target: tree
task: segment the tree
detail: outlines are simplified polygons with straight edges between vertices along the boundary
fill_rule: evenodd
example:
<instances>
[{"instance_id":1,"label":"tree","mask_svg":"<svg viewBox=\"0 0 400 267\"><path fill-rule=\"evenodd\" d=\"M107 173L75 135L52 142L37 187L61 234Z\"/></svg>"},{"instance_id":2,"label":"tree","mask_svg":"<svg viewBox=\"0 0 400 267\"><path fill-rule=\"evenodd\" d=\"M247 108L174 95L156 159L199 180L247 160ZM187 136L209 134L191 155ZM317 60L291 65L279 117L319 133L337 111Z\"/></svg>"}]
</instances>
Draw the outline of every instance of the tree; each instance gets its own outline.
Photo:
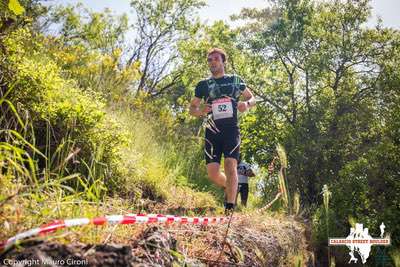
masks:
<instances>
[{"instance_id":1,"label":"tree","mask_svg":"<svg viewBox=\"0 0 400 267\"><path fill-rule=\"evenodd\" d=\"M136 14L137 20L133 26L135 33L135 39L132 53L128 60L128 66L136 62L141 62L141 76L136 88L136 95L143 92L153 97L157 96L171 90L178 82L182 74L176 67L179 62L177 44L181 41L189 38L192 33L197 30L196 23L192 23L192 16L195 10L203 6L204 2L200 0L159 0L150 2L142 0L134 0L130 3Z\"/></svg>"},{"instance_id":2,"label":"tree","mask_svg":"<svg viewBox=\"0 0 400 267\"><path fill-rule=\"evenodd\" d=\"M399 80L396 65L399 59L399 32L383 28L379 25L372 29L365 26L370 14L369 1L337 1L320 3L309 1L284 0L275 2L273 8L279 15L275 22L253 32L243 47L251 49L252 53L261 58L253 70L262 74L254 90L260 99L259 106L253 117L246 120L244 136L252 143L253 153L261 154L266 141L272 142L276 140L282 142L288 152L289 167L288 172L289 188L292 192L297 189L301 192L303 203L318 206L321 202L320 192L323 184L328 184L332 190L332 198L335 230L330 234L343 233L348 227L348 215L352 216L372 227L378 227L380 220L388 221L395 234L399 231L393 216L397 216L396 201L385 201L378 192L386 191L395 196L399 186L393 177L396 170L398 147L396 121L398 110L398 94ZM275 136L265 133L266 128L280 132ZM255 157L259 164L264 164L260 157ZM382 214L382 208L389 211Z\"/></svg>"},{"instance_id":3,"label":"tree","mask_svg":"<svg viewBox=\"0 0 400 267\"><path fill-rule=\"evenodd\" d=\"M389 35L380 29L370 30L363 27L369 15L368 1L355 1L314 4L309 1L277 1L273 8L280 16L275 22L258 32L248 43L254 54L259 55L263 59L256 69L267 69L263 81L253 89L262 100L260 104L273 110L285 130L280 137L285 144L288 151L292 169L292 187L302 188L309 203L314 203L322 185L338 176L339 172L345 161L355 158L365 142L362 138L357 138L352 149L347 145L353 138L352 133L355 125L362 130L368 125L369 112L373 112L372 109L365 108L367 103L373 102L376 91L375 83L380 76L378 61L389 56L391 45ZM264 121L262 117L256 117L256 121ZM357 116L361 110L366 116ZM349 124L349 120L355 123Z\"/></svg>"},{"instance_id":4,"label":"tree","mask_svg":"<svg viewBox=\"0 0 400 267\"><path fill-rule=\"evenodd\" d=\"M108 101L115 100L123 100L131 95L132 85L139 77L139 62L135 62L128 66L125 62L125 56L124 52L126 49L125 36L128 31L128 20L126 15L118 16L113 16L110 9L105 9L104 12L94 12L78 4L77 6L57 7L53 8L51 13L47 16L44 24L48 26L41 29L48 36L43 39L47 45L48 51L63 69L66 78L71 78L75 79L83 90L94 90L100 92ZM56 23L58 30L54 36L49 35L49 26L54 27Z\"/></svg>"}]
</instances>

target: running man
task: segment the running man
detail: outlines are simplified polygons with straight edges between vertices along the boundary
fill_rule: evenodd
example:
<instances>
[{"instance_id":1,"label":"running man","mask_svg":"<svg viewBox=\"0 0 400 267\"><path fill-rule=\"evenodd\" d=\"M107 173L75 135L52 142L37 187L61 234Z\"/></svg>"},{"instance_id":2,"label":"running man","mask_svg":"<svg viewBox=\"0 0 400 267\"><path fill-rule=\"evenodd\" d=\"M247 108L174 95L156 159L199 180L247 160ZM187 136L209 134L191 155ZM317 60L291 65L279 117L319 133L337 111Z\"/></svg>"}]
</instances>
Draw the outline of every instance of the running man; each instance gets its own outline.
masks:
<instances>
[{"instance_id":1,"label":"running man","mask_svg":"<svg viewBox=\"0 0 400 267\"><path fill-rule=\"evenodd\" d=\"M208 66L211 73L211 77L201 81L197 85L195 89L195 96L192 100L190 106L190 114L197 117L208 116L205 135L205 155L207 166L207 172L211 181L224 189L226 198L225 211L227 214L232 212L235 206L235 201L237 193L238 180L237 173L237 165L239 157L240 143L240 136L237 112L244 112L257 104L252 93L240 77L236 75L229 75L225 74L225 66L227 59L225 51L219 48L213 48L208 52L207 57ZM220 165L222 154L224 155L224 174L220 169ZM241 100L238 99L242 96Z\"/></svg>"}]
</instances>

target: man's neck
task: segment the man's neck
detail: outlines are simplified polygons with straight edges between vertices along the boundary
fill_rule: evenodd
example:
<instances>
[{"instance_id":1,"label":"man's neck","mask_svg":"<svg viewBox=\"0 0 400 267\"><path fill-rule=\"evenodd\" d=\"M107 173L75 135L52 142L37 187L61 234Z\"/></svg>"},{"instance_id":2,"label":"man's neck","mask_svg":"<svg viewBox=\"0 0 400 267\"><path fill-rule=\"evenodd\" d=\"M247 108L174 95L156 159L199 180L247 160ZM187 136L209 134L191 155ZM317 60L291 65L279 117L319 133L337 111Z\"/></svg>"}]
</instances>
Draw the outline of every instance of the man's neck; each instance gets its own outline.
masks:
<instances>
[{"instance_id":1,"label":"man's neck","mask_svg":"<svg viewBox=\"0 0 400 267\"><path fill-rule=\"evenodd\" d=\"M223 72L218 72L220 73L212 74L212 75L213 78L218 79L216 78L221 78L226 74Z\"/></svg>"}]
</instances>

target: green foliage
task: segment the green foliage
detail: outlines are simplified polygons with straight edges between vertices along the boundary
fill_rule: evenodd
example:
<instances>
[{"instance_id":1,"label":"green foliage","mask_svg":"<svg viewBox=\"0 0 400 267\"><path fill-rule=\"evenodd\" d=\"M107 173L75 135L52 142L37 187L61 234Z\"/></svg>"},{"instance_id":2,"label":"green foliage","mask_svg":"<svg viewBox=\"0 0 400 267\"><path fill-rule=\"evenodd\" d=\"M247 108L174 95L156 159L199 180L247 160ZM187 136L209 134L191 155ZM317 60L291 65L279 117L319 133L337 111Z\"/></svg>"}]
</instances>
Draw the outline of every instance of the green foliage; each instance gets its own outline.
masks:
<instances>
[{"instance_id":1,"label":"green foliage","mask_svg":"<svg viewBox=\"0 0 400 267\"><path fill-rule=\"evenodd\" d=\"M286 130L284 124L279 123L279 120L273 115L275 115L271 107L259 105L256 109L245 116L241 116L241 123L242 145L241 149L248 158L247 160L251 159L252 161L257 162L260 166L265 167L272 161L276 144L282 142L282 135Z\"/></svg>"},{"instance_id":2,"label":"green foliage","mask_svg":"<svg viewBox=\"0 0 400 267\"><path fill-rule=\"evenodd\" d=\"M48 18L51 22L59 24L59 37L64 45L77 46L81 45L86 48L90 48L92 52L96 51L109 54L116 49L122 47L126 33L128 29L128 19L126 15L116 16L112 15L111 9L106 9L102 12L94 12L82 6L82 4L78 4L77 6L66 6L68 7L59 6L53 9Z\"/></svg>"},{"instance_id":3,"label":"green foliage","mask_svg":"<svg viewBox=\"0 0 400 267\"><path fill-rule=\"evenodd\" d=\"M244 41L242 48L252 51L251 64L245 65L252 70L241 74L259 98L257 110L242 119L243 131L243 150L261 166L272 160L274 144L282 143L288 152L288 177L289 187L300 192L302 201L309 206L321 205L323 201L320 191L324 184L328 185L332 194L329 219L333 236L342 235L348 231L348 217L352 216L372 229L378 229L381 220L394 221L388 214L399 215L392 200L382 200L380 192L391 192L395 197L398 184L393 183L393 166L397 165L398 143L398 93L394 89L399 87L398 70L394 66L398 61L399 33L378 26L374 30L364 27L371 11L367 1L338 1L321 3L309 1L284 1L276 1L269 11L278 15L260 28L251 27L250 39L245 33L238 38ZM247 17L259 22L266 21L268 12L248 12ZM324 226L317 223L315 227L319 241L326 240L326 230ZM315 213L316 221L326 219L319 208ZM391 223L392 230L398 235L396 223Z\"/></svg>"},{"instance_id":4,"label":"green foliage","mask_svg":"<svg viewBox=\"0 0 400 267\"><path fill-rule=\"evenodd\" d=\"M126 141L122 128L117 122L111 120L104 111L104 104L100 97L93 92L88 91L82 92L73 80L65 80L60 75L61 69L50 57L41 50L41 45L28 29L22 29L12 33L4 42L7 53L7 72L11 76L5 77L7 83L12 85L7 93L7 98L13 103L18 103L18 112L27 114L26 123L31 125L32 132L27 136L34 146L46 152L47 160L37 158L39 168L37 171L41 172L41 167L50 172L54 171L58 166L50 164L63 162L64 158L60 158L64 153L55 153L56 159L49 160L53 154L64 147L67 154L79 149L75 161L81 161L92 166L106 164L109 169L91 179L102 177L103 182L108 186L111 191L117 186L117 182L120 178L114 162L120 160L118 147L123 146ZM90 168L83 164L77 165L70 162L63 167L66 174L78 172L90 178ZM100 155L92 152L97 150L101 150Z\"/></svg>"},{"instance_id":5,"label":"green foliage","mask_svg":"<svg viewBox=\"0 0 400 267\"><path fill-rule=\"evenodd\" d=\"M126 30L126 17L114 18L108 10L103 13L96 13L79 6L76 7L57 8L45 18L50 22L59 23L62 35L56 37L38 34L29 27L22 28L9 34L4 41L6 52L2 58L8 63L0 66L5 70L8 86L2 94L8 96L1 101L9 104L7 116L0 118L11 129L17 127L32 144L32 148L37 148L44 153L43 157L33 155L36 166L35 173L44 173L46 178L81 173L73 179L69 179L66 185L72 190L83 190L90 200L99 200L106 191L112 194L117 193L123 197L146 198L162 201L173 197L170 192L173 187L197 186L201 189L211 184L205 178L205 168L197 166L202 154L202 150L197 139L193 139L190 127L179 126L179 120L169 108L169 99L156 99L149 101L145 95L132 95L131 85L139 78L140 62L123 63L123 36ZM182 2L178 9L190 9L196 4L191 2ZM198 195L198 204L205 203L209 206L215 205L208 201L204 202L205 196ZM24 118L19 118L21 113L27 114ZM12 103L18 103L17 109ZM178 28L184 30L183 24Z\"/></svg>"},{"instance_id":6,"label":"green foliage","mask_svg":"<svg viewBox=\"0 0 400 267\"><path fill-rule=\"evenodd\" d=\"M60 36L44 38L43 41L49 53L54 60L63 70L63 77L76 80L80 88L96 90L108 101L120 101L127 97L131 94L129 88L139 77L140 62L133 62L129 65L124 64L124 46L125 35L128 30L127 16L114 17L110 10L106 10L102 13L94 12L79 5L75 6L57 7L49 16L48 20L54 23L60 24Z\"/></svg>"},{"instance_id":7,"label":"green foliage","mask_svg":"<svg viewBox=\"0 0 400 267\"><path fill-rule=\"evenodd\" d=\"M23 6L21 6L19 2L17 1L19 0L9 0L9 2L8 6L11 11L16 15L21 15L25 10Z\"/></svg>"},{"instance_id":8,"label":"green foliage","mask_svg":"<svg viewBox=\"0 0 400 267\"><path fill-rule=\"evenodd\" d=\"M136 98L134 104L135 112L122 111L129 115L126 119L127 123L130 127L132 135L132 145L136 151L141 151L143 159L149 163L140 166L146 166L151 163L156 165L161 170L165 171L164 175L141 175L147 179L160 179L160 177L165 177L169 184L174 184L178 186L187 186L195 188L202 191L210 189L210 183L207 178L203 152L203 140L199 137L194 136L191 128L184 124L168 107L165 102L158 99L151 101ZM149 169L158 169L156 167Z\"/></svg>"},{"instance_id":9,"label":"green foliage","mask_svg":"<svg viewBox=\"0 0 400 267\"><path fill-rule=\"evenodd\" d=\"M326 246L327 236L343 236L349 231L349 221L362 223L374 232L383 221L395 247L400 243L399 212L400 98L398 89L400 85L400 35L398 31L378 26L372 29L365 26L370 14L369 1L302 1L280 0L264 10L244 9L239 17L249 21L240 29L233 29L221 21L210 26L202 25L194 16L194 11L205 3L196 0L146 1L137 0L131 3L138 20L130 29L125 16L113 17L108 9L99 14L78 6L59 7L45 17L48 23L58 23L60 31L56 36L39 33L38 17L45 11L36 1L20 1L27 11L18 17L9 8L1 17L0 45L1 105L1 165L7 167L7 179L3 182L13 190L0 196L5 199L20 189L9 182L15 177L25 184L48 184L62 180L63 191L73 194L85 193L87 199L99 201L106 190L132 199L145 198L172 203L177 206L215 205L209 194L194 192L200 190L218 192L206 178L202 147L201 121L189 115L187 108L197 82L209 75L205 58L210 47L223 47L229 55L226 72L240 75L257 97L258 107L240 116L242 139L241 151L246 161L259 165L261 175L251 185L257 190L250 200L257 206L264 206L280 188L286 191L285 204L291 206L293 193L298 192L294 198L295 211L305 206L312 212L314 242L321 247ZM274 160L276 144L282 144L288 154L280 159L287 172L267 175L266 168ZM128 30L134 30L138 34L130 51L125 43ZM328 205L320 191L326 184L331 193ZM344 259L335 253L335 261L340 265ZM184 199L198 199L189 204Z\"/></svg>"},{"instance_id":10,"label":"green foliage","mask_svg":"<svg viewBox=\"0 0 400 267\"><path fill-rule=\"evenodd\" d=\"M47 12L47 8L41 4L39 0L0 0L0 11L1 9L0 18L0 44L2 43L2 39L9 33L18 29L19 28L24 26L33 22L37 26L41 23L36 24L36 20L45 13Z\"/></svg>"},{"instance_id":11,"label":"green foliage","mask_svg":"<svg viewBox=\"0 0 400 267\"><path fill-rule=\"evenodd\" d=\"M194 31L195 33L199 23L194 20L193 16L197 9L205 5L205 2L201 0L158 0L150 2L143 0L135 0L130 2L135 14L135 22L131 30L135 32L134 46L133 50L128 60L128 66L135 62L140 62L140 66L141 76L138 83L136 83L134 88L136 95L144 95L153 98L163 97L169 94L175 95L174 90L182 90L181 82L182 70L178 67L180 61L178 51L178 45L180 41L190 39Z\"/></svg>"}]
</instances>

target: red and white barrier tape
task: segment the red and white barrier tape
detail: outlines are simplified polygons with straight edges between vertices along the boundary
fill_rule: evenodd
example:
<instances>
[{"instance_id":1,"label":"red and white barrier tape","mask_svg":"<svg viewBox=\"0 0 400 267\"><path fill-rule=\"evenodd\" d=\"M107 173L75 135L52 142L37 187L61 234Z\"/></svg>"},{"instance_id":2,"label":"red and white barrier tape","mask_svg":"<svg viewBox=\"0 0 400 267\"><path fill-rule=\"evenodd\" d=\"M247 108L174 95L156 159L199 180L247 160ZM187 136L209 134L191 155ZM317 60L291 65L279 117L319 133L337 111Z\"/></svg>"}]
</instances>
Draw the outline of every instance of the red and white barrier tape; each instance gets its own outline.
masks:
<instances>
[{"instance_id":1,"label":"red and white barrier tape","mask_svg":"<svg viewBox=\"0 0 400 267\"><path fill-rule=\"evenodd\" d=\"M156 214L128 214L126 215L112 215L90 219L86 218L82 218L62 220L55 220L40 227L29 230L18 234L0 243L0 252L9 248L19 240L30 237L39 235L43 235L60 229L77 226L86 225L123 224L148 223L169 223L192 224L201 224L205 225L210 224L220 224L229 222L229 218L223 217L190 217Z\"/></svg>"}]
</instances>

